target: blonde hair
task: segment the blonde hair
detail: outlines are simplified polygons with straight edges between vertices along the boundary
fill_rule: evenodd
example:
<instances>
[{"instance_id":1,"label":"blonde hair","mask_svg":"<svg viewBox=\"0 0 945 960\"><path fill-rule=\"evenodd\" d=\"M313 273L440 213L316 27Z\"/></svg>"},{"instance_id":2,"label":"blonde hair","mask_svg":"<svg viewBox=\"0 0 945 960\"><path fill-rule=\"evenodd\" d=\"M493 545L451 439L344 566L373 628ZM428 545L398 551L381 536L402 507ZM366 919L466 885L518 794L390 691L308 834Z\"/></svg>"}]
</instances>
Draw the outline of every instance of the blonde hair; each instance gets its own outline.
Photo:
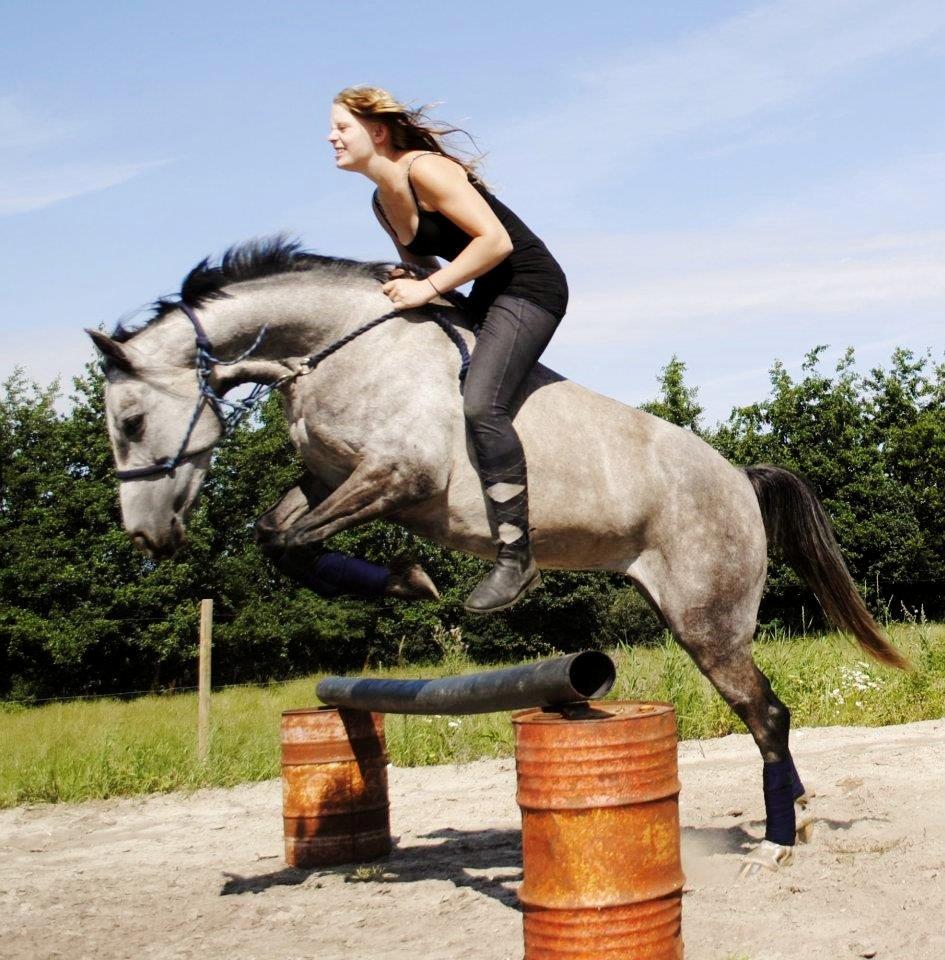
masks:
<instances>
[{"instance_id":1,"label":"blonde hair","mask_svg":"<svg viewBox=\"0 0 945 960\"><path fill-rule=\"evenodd\" d=\"M413 109L398 101L387 91L381 88L365 85L346 87L336 95L333 102L344 107L351 113L361 119L383 123L389 131L393 147L399 150L424 150L439 153L449 157L461 165L475 182L485 185L477 173L477 168L483 155L477 152L474 158L464 159L444 147L443 142L446 137L456 133L466 135L475 148L475 141L467 131L443 122L432 120L423 112L427 107Z\"/></svg>"}]
</instances>

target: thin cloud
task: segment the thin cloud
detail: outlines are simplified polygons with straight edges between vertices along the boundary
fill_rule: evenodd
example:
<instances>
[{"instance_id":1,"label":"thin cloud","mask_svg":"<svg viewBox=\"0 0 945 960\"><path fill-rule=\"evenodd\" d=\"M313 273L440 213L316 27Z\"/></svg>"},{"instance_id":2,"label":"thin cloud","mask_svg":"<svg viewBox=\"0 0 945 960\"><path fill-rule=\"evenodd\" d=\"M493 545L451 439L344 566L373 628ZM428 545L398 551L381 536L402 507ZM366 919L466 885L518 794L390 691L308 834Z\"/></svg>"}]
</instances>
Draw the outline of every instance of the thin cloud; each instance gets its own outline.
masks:
<instances>
[{"instance_id":1,"label":"thin cloud","mask_svg":"<svg viewBox=\"0 0 945 960\"><path fill-rule=\"evenodd\" d=\"M573 321L561 328L558 339L582 344L642 342L688 331L697 333L711 322L715 329L734 330L766 317L789 316L819 322L831 316L878 311L937 310L945 314L945 231L866 238L828 256L816 249L804 258L802 242L797 244L793 260L721 266L711 270L678 268L686 260L685 251L677 249L676 269L646 280L627 281L603 290L595 284L575 292L572 311ZM627 250L627 262L633 262L633 254Z\"/></svg>"},{"instance_id":2,"label":"thin cloud","mask_svg":"<svg viewBox=\"0 0 945 960\"><path fill-rule=\"evenodd\" d=\"M163 159L136 163L91 165L81 164L46 168L41 170L29 170L3 176L0 188L0 216L8 216L40 209L65 200L106 189L124 183L145 172L167 164L169 160Z\"/></svg>"},{"instance_id":3,"label":"thin cloud","mask_svg":"<svg viewBox=\"0 0 945 960\"><path fill-rule=\"evenodd\" d=\"M38 147L61 141L75 135L81 129L80 124L73 121L56 118L40 117L20 106L19 99L12 95L0 97L0 142L5 150L20 150Z\"/></svg>"},{"instance_id":4,"label":"thin cloud","mask_svg":"<svg viewBox=\"0 0 945 960\"><path fill-rule=\"evenodd\" d=\"M0 98L0 144L4 148L0 162L0 216L16 215L44 208L59 202L122 184L147 171L169 163L167 159L128 163L100 162L79 158L75 142L84 125L74 120L41 116L34 110L24 107L18 97L7 95Z\"/></svg>"},{"instance_id":5,"label":"thin cloud","mask_svg":"<svg viewBox=\"0 0 945 960\"><path fill-rule=\"evenodd\" d=\"M699 150L694 156L701 159L728 156L743 150L772 146L781 146L811 142L816 138L816 133L813 116L808 116L801 121L790 123L775 123L760 125L746 133L738 132L725 142Z\"/></svg>"},{"instance_id":6,"label":"thin cloud","mask_svg":"<svg viewBox=\"0 0 945 960\"><path fill-rule=\"evenodd\" d=\"M945 6L938 0L908 0L892 5L884 0L781 0L710 26L705 30L655 45L629 49L593 70L574 77L580 91L567 101L545 105L541 114L499 135L506 181L510 183L509 169L517 170L516 190L553 181L566 190L560 170L581 170L580 182L614 174L670 138L708 133L724 137L726 126L777 114L783 109L818 94L827 83L863 70L869 63L925 45L934 49L945 33ZM605 126L607 132L605 150L598 132Z\"/></svg>"},{"instance_id":7,"label":"thin cloud","mask_svg":"<svg viewBox=\"0 0 945 960\"><path fill-rule=\"evenodd\" d=\"M585 233L549 237L550 246L567 266L572 289L570 315L576 322L563 326L557 338L574 344L650 342L666 336L699 335L709 322L717 330L735 331L758 320L790 317L793 325L815 325L854 314L926 317L945 315L945 195L940 174L945 155L926 153L811 185L799 193L778 200L736 221L693 230L595 234Z\"/></svg>"}]
</instances>

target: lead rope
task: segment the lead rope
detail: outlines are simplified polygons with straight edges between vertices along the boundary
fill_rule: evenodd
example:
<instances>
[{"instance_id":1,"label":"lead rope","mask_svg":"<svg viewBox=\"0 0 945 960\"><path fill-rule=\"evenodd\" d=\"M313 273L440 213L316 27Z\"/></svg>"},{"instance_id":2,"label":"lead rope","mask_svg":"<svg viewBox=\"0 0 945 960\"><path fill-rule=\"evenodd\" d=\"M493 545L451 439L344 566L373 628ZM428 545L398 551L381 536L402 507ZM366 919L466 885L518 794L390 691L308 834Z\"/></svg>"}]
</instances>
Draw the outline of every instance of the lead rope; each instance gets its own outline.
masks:
<instances>
[{"instance_id":1,"label":"lead rope","mask_svg":"<svg viewBox=\"0 0 945 960\"><path fill-rule=\"evenodd\" d=\"M251 356L261 344L268 330L264 325L252 345L235 359L227 361L212 355L212 346L193 310L182 303L181 308L191 321L197 334L197 377L201 395L212 407L220 420L224 437L229 436L244 419L258 408L275 391L295 380L312 372L325 359L358 337L399 314L394 310L370 321L320 351L305 358L297 370L269 384L256 384L250 394L241 400L230 400L217 394L209 382L213 365L231 366ZM464 382L470 362L470 355L465 342L454 324L439 311L433 311L432 318L449 337L460 353L461 361L458 380ZM223 414L223 406L230 408L230 414ZM180 459L175 457L175 465Z\"/></svg>"},{"instance_id":2,"label":"lead rope","mask_svg":"<svg viewBox=\"0 0 945 960\"><path fill-rule=\"evenodd\" d=\"M359 336L391 318L398 315L399 311L392 311L371 321L342 338L316 354L310 356L303 360L299 370L293 376L306 375L316 368L323 360ZM470 356L465 342L452 322L438 311L432 314L432 319L440 326L458 348L461 358L461 364L458 377L460 382L464 381L470 361Z\"/></svg>"}]
</instances>

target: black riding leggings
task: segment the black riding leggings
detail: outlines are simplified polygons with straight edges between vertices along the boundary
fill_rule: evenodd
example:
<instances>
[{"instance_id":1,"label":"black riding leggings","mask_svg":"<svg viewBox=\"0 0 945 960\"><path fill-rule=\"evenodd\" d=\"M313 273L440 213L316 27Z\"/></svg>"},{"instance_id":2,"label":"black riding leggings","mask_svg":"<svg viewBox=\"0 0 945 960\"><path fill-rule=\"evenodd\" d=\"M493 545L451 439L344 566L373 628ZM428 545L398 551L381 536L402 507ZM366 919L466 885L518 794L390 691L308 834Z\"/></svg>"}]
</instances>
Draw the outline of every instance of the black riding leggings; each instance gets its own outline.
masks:
<instances>
[{"instance_id":1,"label":"black riding leggings","mask_svg":"<svg viewBox=\"0 0 945 960\"><path fill-rule=\"evenodd\" d=\"M499 541L507 544L528 542L528 506L526 464L523 448L512 423L513 405L518 390L537 362L561 320L544 309L522 298L499 295L488 310L482 323L464 384L464 412L472 437L478 460L480 478L486 494L492 502Z\"/></svg>"}]
</instances>

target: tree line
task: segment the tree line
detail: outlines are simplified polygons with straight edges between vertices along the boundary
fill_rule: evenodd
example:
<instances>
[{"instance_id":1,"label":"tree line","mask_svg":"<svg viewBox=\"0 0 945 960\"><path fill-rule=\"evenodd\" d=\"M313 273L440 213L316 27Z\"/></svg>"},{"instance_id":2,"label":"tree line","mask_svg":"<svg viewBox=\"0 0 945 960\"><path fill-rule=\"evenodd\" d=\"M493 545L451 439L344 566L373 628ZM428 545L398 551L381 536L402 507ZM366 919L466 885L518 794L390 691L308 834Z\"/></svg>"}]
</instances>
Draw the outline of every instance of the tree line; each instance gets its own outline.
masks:
<instances>
[{"instance_id":1,"label":"tree line","mask_svg":"<svg viewBox=\"0 0 945 960\"><path fill-rule=\"evenodd\" d=\"M0 699L11 700L180 688L194 683L199 598L215 598L214 678L217 683L257 682L324 669L339 670L434 659L460 634L470 656L483 663L621 642L646 642L659 636L662 628L643 600L616 575L549 572L544 587L505 613L479 619L466 614L461 603L486 568L482 561L425 542L393 524L379 522L335 536L327 545L378 562L409 556L423 563L442 591L441 603L324 599L289 582L270 566L252 541L252 523L301 473L277 398L271 398L254 422L245 424L219 449L191 523L189 546L176 560L157 565L135 550L122 529L105 423L102 373L92 364L74 383L69 412L57 412L58 384L43 387L16 373L0 387ZM821 346L809 352L797 379L779 362L772 366L768 397L735 410L714 429L703 425L697 389L686 383L684 361L674 357L658 375L658 397L643 408L696 432L736 464L768 462L794 469L810 481L827 508L851 572L876 613L896 618L906 610L940 617L945 605L945 363L898 348L886 366L858 373L852 350L826 371ZM819 623L818 603L774 556L760 621L794 631Z\"/></svg>"}]
</instances>

